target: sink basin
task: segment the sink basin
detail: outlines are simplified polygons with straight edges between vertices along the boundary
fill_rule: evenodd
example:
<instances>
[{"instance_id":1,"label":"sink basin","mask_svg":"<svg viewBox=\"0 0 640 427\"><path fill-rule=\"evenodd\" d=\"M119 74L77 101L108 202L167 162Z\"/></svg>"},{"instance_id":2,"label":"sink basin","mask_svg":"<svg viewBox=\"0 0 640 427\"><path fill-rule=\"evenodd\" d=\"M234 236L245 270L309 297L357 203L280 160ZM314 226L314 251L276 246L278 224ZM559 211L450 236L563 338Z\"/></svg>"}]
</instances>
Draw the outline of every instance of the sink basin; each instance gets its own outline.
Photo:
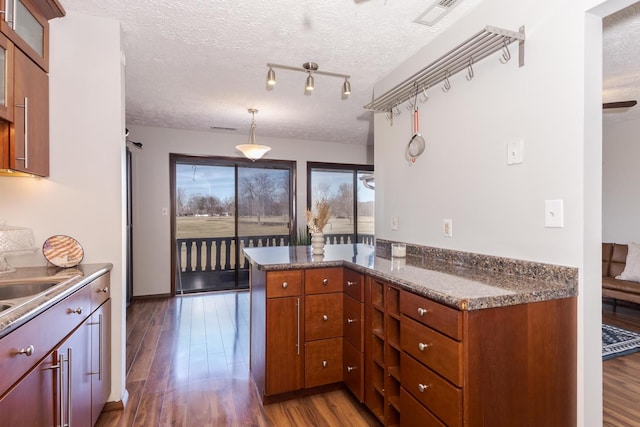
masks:
<instances>
[{"instance_id":1,"label":"sink basin","mask_svg":"<svg viewBox=\"0 0 640 427\"><path fill-rule=\"evenodd\" d=\"M26 282L20 283L0 284L0 300L7 300L25 297L40 293L59 284L59 282L51 281L45 282ZM5 310L11 306L4 307L6 304L1 304L0 308L3 307L0 311Z\"/></svg>"}]
</instances>

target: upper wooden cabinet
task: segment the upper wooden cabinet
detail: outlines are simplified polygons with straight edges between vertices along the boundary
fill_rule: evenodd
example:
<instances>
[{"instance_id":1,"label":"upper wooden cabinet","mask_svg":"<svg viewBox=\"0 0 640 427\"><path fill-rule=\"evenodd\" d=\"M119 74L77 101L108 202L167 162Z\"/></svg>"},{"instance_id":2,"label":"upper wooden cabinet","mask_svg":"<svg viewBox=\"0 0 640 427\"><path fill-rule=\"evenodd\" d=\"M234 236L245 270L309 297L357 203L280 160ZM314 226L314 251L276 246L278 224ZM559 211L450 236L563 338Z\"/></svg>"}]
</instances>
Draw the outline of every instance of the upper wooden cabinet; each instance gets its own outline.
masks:
<instances>
[{"instance_id":1,"label":"upper wooden cabinet","mask_svg":"<svg viewBox=\"0 0 640 427\"><path fill-rule=\"evenodd\" d=\"M49 49L49 36L48 19L64 16L64 11L58 2L54 0L0 0L3 15L0 21L0 31L5 35L22 51L41 67L44 71L48 71Z\"/></svg>"},{"instance_id":2,"label":"upper wooden cabinet","mask_svg":"<svg viewBox=\"0 0 640 427\"><path fill-rule=\"evenodd\" d=\"M49 176L49 103L48 68L49 34L48 19L64 16L64 11L56 0L0 0L0 100L0 171L4 175L16 172L40 176Z\"/></svg>"}]
</instances>

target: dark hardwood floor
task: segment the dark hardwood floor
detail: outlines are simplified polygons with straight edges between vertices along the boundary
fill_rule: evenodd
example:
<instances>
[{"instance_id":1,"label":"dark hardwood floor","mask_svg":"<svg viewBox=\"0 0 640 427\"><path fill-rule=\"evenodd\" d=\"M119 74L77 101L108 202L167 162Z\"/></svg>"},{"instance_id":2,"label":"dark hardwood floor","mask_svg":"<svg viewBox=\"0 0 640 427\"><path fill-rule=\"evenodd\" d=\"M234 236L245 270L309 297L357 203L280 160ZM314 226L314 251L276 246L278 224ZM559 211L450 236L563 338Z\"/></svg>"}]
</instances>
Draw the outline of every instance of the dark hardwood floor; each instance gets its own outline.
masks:
<instances>
[{"instance_id":1,"label":"dark hardwood floor","mask_svg":"<svg viewBox=\"0 0 640 427\"><path fill-rule=\"evenodd\" d=\"M351 426L379 426L378 421L349 392L342 390L264 406L260 402L249 374L249 293L245 291L195 295L174 298L134 301L127 310L126 337L126 385L130 398L124 411L104 412L98 420L97 426Z\"/></svg>"},{"instance_id":2,"label":"dark hardwood floor","mask_svg":"<svg viewBox=\"0 0 640 427\"><path fill-rule=\"evenodd\" d=\"M629 355L603 361L603 426L640 426L640 351ZM610 302L606 301L603 304L602 322L608 324L640 332L640 305L619 303L615 313Z\"/></svg>"}]
</instances>

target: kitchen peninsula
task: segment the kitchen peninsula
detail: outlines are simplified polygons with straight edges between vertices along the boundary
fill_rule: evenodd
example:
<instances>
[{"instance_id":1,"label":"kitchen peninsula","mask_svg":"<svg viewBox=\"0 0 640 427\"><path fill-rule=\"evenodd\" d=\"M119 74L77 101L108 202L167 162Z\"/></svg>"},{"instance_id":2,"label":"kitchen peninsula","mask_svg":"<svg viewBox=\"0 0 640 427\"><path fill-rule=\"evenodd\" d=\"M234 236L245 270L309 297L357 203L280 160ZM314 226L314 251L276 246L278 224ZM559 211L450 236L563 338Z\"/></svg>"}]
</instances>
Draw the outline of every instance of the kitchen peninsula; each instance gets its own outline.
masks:
<instances>
[{"instance_id":1,"label":"kitchen peninsula","mask_svg":"<svg viewBox=\"0 0 640 427\"><path fill-rule=\"evenodd\" d=\"M325 246L325 254L318 259L307 246L250 248L243 250L251 262L251 370L260 396L265 403L344 385L386 425L523 426L568 426L576 424L576 280L530 273L541 270L522 268L528 264L514 262L523 272L503 271L497 268L476 268L423 256L417 259L415 251L409 251L410 258L390 259L385 248L359 244Z\"/></svg>"}]
</instances>

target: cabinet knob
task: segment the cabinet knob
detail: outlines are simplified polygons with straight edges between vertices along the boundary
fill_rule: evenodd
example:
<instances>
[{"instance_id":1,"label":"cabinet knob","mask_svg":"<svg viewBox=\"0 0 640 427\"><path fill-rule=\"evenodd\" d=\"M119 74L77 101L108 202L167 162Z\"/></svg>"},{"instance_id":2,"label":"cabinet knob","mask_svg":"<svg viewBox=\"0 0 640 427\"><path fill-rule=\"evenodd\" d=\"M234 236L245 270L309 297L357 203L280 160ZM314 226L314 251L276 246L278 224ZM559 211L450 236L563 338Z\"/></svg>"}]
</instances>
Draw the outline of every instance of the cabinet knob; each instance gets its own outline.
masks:
<instances>
[{"instance_id":1,"label":"cabinet knob","mask_svg":"<svg viewBox=\"0 0 640 427\"><path fill-rule=\"evenodd\" d=\"M419 350L422 351L426 350L430 345L428 344L423 343L419 343L418 346Z\"/></svg>"},{"instance_id":2,"label":"cabinet knob","mask_svg":"<svg viewBox=\"0 0 640 427\"><path fill-rule=\"evenodd\" d=\"M355 319L347 319L347 323L350 324L354 323L355 321Z\"/></svg>"},{"instance_id":3,"label":"cabinet knob","mask_svg":"<svg viewBox=\"0 0 640 427\"><path fill-rule=\"evenodd\" d=\"M286 289L288 287L288 283L287 282L283 282L282 285L282 287Z\"/></svg>"},{"instance_id":4,"label":"cabinet knob","mask_svg":"<svg viewBox=\"0 0 640 427\"><path fill-rule=\"evenodd\" d=\"M107 293L109 292L109 288L107 287L105 287L101 289L97 292Z\"/></svg>"},{"instance_id":5,"label":"cabinet knob","mask_svg":"<svg viewBox=\"0 0 640 427\"><path fill-rule=\"evenodd\" d=\"M422 316L428 312L426 309L418 307L417 311L420 316Z\"/></svg>"},{"instance_id":6,"label":"cabinet knob","mask_svg":"<svg viewBox=\"0 0 640 427\"><path fill-rule=\"evenodd\" d=\"M328 362L325 360L322 361L322 365L325 369L328 365Z\"/></svg>"},{"instance_id":7,"label":"cabinet knob","mask_svg":"<svg viewBox=\"0 0 640 427\"><path fill-rule=\"evenodd\" d=\"M20 350L15 353L18 354L22 354L28 356L32 356L35 350L34 346L33 345L29 345L28 347L20 349Z\"/></svg>"},{"instance_id":8,"label":"cabinet knob","mask_svg":"<svg viewBox=\"0 0 640 427\"><path fill-rule=\"evenodd\" d=\"M347 286L350 287L357 284L357 282L351 281L347 281Z\"/></svg>"},{"instance_id":9,"label":"cabinet knob","mask_svg":"<svg viewBox=\"0 0 640 427\"><path fill-rule=\"evenodd\" d=\"M347 372L351 372L357 368L353 366L347 366Z\"/></svg>"},{"instance_id":10,"label":"cabinet knob","mask_svg":"<svg viewBox=\"0 0 640 427\"><path fill-rule=\"evenodd\" d=\"M328 278L325 278L322 280L322 284L326 286L327 284L328 286L329 280Z\"/></svg>"},{"instance_id":11,"label":"cabinet knob","mask_svg":"<svg viewBox=\"0 0 640 427\"><path fill-rule=\"evenodd\" d=\"M426 391L429 387L428 385L420 384L419 382L418 386L418 390L422 393Z\"/></svg>"},{"instance_id":12,"label":"cabinet knob","mask_svg":"<svg viewBox=\"0 0 640 427\"><path fill-rule=\"evenodd\" d=\"M324 321L328 321L328 315L324 314L322 317L322 318Z\"/></svg>"},{"instance_id":13,"label":"cabinet knob","mask_svg":"<svg viewBox=\"0 0 640 427\"><path fill-rule=\"evenodd\" d=\"M78 314L78 315L82 314L82 310L83 311L82 307L78 307L78 308L74 310L75 309L68 309L68 314Z\"/></svg>"}]
</instances>

